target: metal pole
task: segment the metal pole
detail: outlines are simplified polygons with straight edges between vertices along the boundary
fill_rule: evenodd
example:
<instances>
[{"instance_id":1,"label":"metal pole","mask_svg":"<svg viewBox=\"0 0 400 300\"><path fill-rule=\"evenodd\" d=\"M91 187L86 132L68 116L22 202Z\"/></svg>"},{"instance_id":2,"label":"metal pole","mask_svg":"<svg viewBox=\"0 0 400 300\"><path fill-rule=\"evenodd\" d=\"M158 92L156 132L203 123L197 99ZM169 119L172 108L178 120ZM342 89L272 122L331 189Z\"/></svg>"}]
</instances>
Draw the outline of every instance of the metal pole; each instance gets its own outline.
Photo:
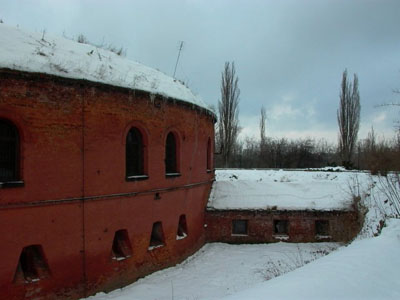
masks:
<instances>
[{"instance_id":1,"label":"metal pole","mask_svg":"<svg viewBox=\"0 0 400 300\"><path fill-rule=\"evenodd\" d=\"M185 42L181 41L180 44L180 46L177 59L174 71L173 76L175 79L175 75L178 63L180 56L181 51L183 47L183 43Z\"/></svg>"}]
</instances>

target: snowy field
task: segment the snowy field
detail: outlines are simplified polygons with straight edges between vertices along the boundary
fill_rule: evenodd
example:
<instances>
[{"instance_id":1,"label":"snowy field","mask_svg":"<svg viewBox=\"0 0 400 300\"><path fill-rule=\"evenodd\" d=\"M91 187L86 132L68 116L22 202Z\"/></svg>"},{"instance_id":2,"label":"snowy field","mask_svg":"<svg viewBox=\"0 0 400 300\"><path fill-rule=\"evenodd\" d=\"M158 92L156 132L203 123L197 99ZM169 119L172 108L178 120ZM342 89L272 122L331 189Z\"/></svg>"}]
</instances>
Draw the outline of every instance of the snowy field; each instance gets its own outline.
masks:
<instances>
[{"instance_id":1,"label":"snowy field","mask_svg":"<svg viewBox=\"0 0 400 300\"><path fill-rule=\"evenodd\" d=\"M302 197L293 197L289 206L302 201L307 194L307 186L319 195L318 199L314 198L315 206L334 205L343 205L341 198L330 197L329 193L342 194L348 197L359 196L366 207L364 227L357 238L351 244L346 246L335 243L317 243L299 244L283 243L252 245L232 245L217 243L205 245L200 251L177 266L154 273L125 288L107 294L101 293L87 299L94 300L151 300L172 299L176 300L227 299L231 300L246 299L400 299L400 220L392 218L394 214L393 208L382 190L383 181L377 177L372 177L365 173L308 171L266 171L244 170L225 170L216 172L217 184L230 182L234 184L245 180L247 185L265 182L278 185L273 191L274 197L253 197L256 193L248 193L254 198L264 201L261 206L279 205L280 194L284 199L291 195L297 195ZM282 186L292 183L298 187L298 192L293 194L296 190L288 190ZM234 202L236 207L248 202L244 199L236 198ZM234 190L244 195L246 191ZM214 197L214 205L220 201ZM261 187L257 186L253 189L260 191ZM386 222L382 230L382 219ZM274 203L270 202L272 198L276 198ZM334 184L338 190L333 191ZM328 181L332 186L327 188Z\"/></svg>"}]
</instances>

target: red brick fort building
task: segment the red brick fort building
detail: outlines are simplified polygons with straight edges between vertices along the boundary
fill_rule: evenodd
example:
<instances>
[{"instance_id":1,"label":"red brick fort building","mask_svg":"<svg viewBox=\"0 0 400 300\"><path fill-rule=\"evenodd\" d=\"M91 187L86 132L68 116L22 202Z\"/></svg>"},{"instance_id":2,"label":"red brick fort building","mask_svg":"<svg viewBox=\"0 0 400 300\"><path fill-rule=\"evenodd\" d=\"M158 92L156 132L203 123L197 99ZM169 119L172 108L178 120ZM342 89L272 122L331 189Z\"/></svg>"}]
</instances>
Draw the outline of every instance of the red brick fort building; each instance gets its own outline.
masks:
<instances>
[{"instance_id":1,"label":"red brick fort building","mask_svg":"<svg viewBox=\"0 0 400 300\"><path fill-rule=\"evenodd\" d=\"M205 208L213 179L214 115L199 98L180 82L157 71L94 46L40 34L26 32L0 24L0 232L1 239L0 294L2 299L75 299L123 286L153 271L175 264L195 252L205 241L204 226Z\"/></svg>"}]
</instances>

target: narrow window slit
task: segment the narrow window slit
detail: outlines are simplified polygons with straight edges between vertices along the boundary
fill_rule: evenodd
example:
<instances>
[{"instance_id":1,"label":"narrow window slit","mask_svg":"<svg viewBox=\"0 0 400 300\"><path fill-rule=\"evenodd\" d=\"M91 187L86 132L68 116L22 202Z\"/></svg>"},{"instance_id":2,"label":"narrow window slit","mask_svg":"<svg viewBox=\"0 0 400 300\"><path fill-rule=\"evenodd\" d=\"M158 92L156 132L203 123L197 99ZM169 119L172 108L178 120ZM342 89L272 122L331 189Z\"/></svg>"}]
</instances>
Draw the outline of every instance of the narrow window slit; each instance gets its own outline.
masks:
<instances>
[{"instance_id":1,"label":"narrow window slit","mask_svg":"<svg viewBox=\"0 0 400 300\"><path fill-rule=\"evenodd\" d=\"M188 235L187 226L186 217L185 215L181 215L179 219L179 221L177 233L176 239L179 240L186 238Z\"/></svg>"},{"instance_id":2,"label":"narrow window slit","mask_svg":"<svg viewBox=\"0 0 400 300\"><path fill-rule=\"evenodd\" d=\"M211 172L211 167L212 169L211 164L211 140L209 137L207 143L206 160L206 170L207 172Z\"/></svg>"},{"instance_id":3,"label":"narrow window slit","mask_svg":"<svg viewBox=\"0 0 400 300\"><path fill-rule=\"evenodd\" d=\"M12 123L5 120L0 119L0 183L15 182L19 180L19 141L18 130Z\"/></svg>"},{"instance_id":4,"label":"narrow window slit","mask_svg":"<svg viewBox=\"0 0 400 300\"><path fill-rule=\"evenodd\" d=\"M155 222L153 225L151 235L149 248L147 249L151 250L161 247L165 245L165 240L163 231L162 224L161 222Z\"/></svg>"}]
</instances>

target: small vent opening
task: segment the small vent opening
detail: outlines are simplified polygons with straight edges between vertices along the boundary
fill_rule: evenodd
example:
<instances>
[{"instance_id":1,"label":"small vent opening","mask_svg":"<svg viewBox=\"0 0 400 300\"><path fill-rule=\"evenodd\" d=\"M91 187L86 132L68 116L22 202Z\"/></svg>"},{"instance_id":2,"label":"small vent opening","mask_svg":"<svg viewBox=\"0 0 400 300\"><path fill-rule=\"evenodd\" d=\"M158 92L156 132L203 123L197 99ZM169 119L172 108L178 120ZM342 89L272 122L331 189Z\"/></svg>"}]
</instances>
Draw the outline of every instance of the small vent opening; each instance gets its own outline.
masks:
<instances>
[{"instance_id":1,"label":"small vent opening","mask_svg":"<svg viewBox=\"0 0 400 300\"><path fill-rule=\"evenodd\" d=\"M187 227L186 217L185 215L181 215L179 219L178 229L177 231L177 235L176 239L178 240L186 238L188 234Z\"/></svg>"},{"instance_id":2,"label":"small vent opening","mask_svg":"<svg viewBox=\"0 0 400 300\"><path fill-rule=\"evenodd\" d=\"M31 246L24 247L20 255L19 261L16 272L14 282L18 283L19 282L30 283L38 281L45 278L49 277L50 273L49 268L44 255L43 250L41 245L29 245Z\"/></svg>"},{"instance_id":3,"label":"small vent opening","mask_svg":"<svg viewBox=\"0 0 400 300\"><path fill-rule=\"evenodd\" d=\"M112 247L112 255L113 259L119 260L123 260L132 256L132 248L130 243L128 234L127 230L123 229L115 232L115 234Z\"/></svg>"},{"instance_id":4,"label":"small vent opening","mask_svg":"<svg viewBox=\"0 0 400 300\"><path fill-rule=\"evenodd\" d=\"M165 245L164 233L163 232L162 223L160 222L155 222L153 225L151 235L149 250L152 250L156 248L161 247Z\"/></svg>"}]
</instances>

